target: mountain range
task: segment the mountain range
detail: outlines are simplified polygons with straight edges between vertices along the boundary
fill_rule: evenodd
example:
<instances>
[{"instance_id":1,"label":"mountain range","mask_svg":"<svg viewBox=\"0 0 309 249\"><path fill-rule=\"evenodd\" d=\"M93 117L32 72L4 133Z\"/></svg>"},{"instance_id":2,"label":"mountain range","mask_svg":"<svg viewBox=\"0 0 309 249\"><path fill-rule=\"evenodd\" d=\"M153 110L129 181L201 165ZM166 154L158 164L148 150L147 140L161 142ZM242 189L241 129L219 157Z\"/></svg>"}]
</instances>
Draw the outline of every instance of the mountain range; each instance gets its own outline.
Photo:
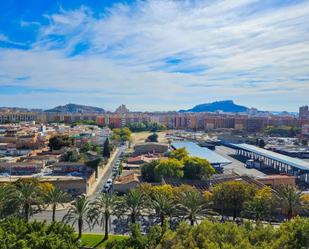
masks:
<instances>
[{"instance_id":1,"label":"mountain range","mask_svg":"<svg viewBox=\"0 0 309 249\"><path fill-rule=\"evenodd\" d=\"M248 107L235 104L232 100L226 100L222 101L218 101L210 103L201 104L197 105L190 109L186 110L181 110L178 112L214 112L218 111L236 113L240 113L245 112L249 109Z\"/></svg>"},{"instance_id":2,"label":"mountain range","mask_svg":"<svg viewBox=\"0 0 309 249\"><path fill-rule=\"evenodd\" d=\"M73 104L70 103L62 106L58 106L54 108L47 110L45 110L45 112L56 113L94 113L96 114L101 113L105 113L105 110L101 108L97 107L83 105Z\"/></svg>"}]
</instances>

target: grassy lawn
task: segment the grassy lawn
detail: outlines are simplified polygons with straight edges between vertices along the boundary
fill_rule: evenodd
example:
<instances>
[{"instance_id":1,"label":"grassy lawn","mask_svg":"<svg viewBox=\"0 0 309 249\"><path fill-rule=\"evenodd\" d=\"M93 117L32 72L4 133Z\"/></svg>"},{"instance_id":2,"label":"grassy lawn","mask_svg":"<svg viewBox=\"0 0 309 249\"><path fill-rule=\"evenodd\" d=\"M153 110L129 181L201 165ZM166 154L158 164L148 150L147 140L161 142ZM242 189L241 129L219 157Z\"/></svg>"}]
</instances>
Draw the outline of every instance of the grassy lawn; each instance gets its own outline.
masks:
<instances>
[{"instance_id":1,"label":"grassy lawn","mask_svg":"<svg viewBox=\"0 0 309 249\"><path fill-rule=\"evenodd\" d=\"M126 238L127 238L127 236L119 235L109 235L109 237L108 241L102 242L103 236L105 235L101 234L83 234L82 237L82 246L89 247L101 248L105 248L106 243L110 241L118 240L122 240Z\"/></svg>"}]
</instances>

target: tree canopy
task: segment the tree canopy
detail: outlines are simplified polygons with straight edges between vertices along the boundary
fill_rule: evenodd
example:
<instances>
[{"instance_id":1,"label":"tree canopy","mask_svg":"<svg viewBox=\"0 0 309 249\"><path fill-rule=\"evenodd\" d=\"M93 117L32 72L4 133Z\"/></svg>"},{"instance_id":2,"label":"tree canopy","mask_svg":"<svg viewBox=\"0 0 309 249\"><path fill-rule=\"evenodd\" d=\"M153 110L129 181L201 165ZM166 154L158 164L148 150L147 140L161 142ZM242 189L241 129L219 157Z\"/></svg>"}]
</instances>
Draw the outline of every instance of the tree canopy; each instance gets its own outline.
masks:
<instances>
[{"instance_id":1,"label":"tree canopy","mask_svg":"<svg viewBox=\"0 0 309 249\"><path fill-rule=\"evenodd\" d=\"M215 173L215 170L210 163L206 160L201 158L195 157L189 157L185 159L184 164L184 177L190 179L200 179L207 178L211 175Z\"/></svg>"},{"instance_id":2,"label":"tree canopy","mask_svg":"<svg viewBox=\"0 0 309 249\"><path fill-rule=\"evenodd\" d=\"M40 222L36 221L28 223L21 219L15 218L8 218L0 221L0 247L4 249L71 249L77 249L79 245L76 239L75 231L72 227L65 224L61 222L54 222L49 224L46 222Z\"/></svg>"},{"instance_id":3,"label":"tree canopy","mask_svg":"<svg viewBox=\"0 0 309 249\"><path fill-rule=\"evenodd\" d=\"M126 125L132 132L150 131L152 132L161 131L165 130L166 128L165 126L156 122L132 122Z\"/></svg>"},{"instance_id":4,"label":"tree canopy","mask_svg":"<svg viewBox=\"0 0 309 249\"><path fill-rule=\"evenodd\" d=\"M117 128L113 129L112 141L113 140L119 142L130 141L131 139L131 135L132 133L130 129L126 127L124 128Z\"/></svg>"},{"instance_id":5,"label":"tree canopy","mask_svg":"<svg viewBox=\"0 0 309 249\"><path fill-rule=\"evenodd\" d=\"M61 135L56 135L58 136L51 137L49 140L49 146L51 150L58 150L64 147L69 147L73 145L73 140L69 136Z\"/></svg>"},{"instance_id":6,"label":"tree canopy","mask_svg":"<svg viewBox=\"0 0 309 249\"><path fill-rule=\"evenodd\" d=\"M147 142L158 142L158 135L155 133L150 134L147 138L146 141Z\"/></svg>"}]
</instances>

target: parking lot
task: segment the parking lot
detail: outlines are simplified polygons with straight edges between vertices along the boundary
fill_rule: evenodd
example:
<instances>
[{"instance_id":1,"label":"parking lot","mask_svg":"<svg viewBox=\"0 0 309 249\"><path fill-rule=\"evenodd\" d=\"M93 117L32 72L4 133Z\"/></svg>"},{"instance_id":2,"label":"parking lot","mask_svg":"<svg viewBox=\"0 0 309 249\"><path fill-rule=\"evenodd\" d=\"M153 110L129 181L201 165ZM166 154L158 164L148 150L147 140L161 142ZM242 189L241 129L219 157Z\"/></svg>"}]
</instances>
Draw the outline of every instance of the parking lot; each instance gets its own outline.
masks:
<instances>
[{"instance_id":1,"label":"parking lot","mask_svg":"<svg viewBox=\"0 0 309 249\"><path fill-rule=\"evenodd\" d=\"M266 175L262 172L256 169L249 169L245 167L245 162L243 162L239 160L234 157L235 153L235 150L229 147L224 146L220 145L222 146L216 146L215 152L219 154L229 160L233 162L232 163L225 166L224 167L224 172L228 172L233 171L238 174L241 175L246 175L254 177L259 177L264 176Z\"/></svg>"}]
</instances>

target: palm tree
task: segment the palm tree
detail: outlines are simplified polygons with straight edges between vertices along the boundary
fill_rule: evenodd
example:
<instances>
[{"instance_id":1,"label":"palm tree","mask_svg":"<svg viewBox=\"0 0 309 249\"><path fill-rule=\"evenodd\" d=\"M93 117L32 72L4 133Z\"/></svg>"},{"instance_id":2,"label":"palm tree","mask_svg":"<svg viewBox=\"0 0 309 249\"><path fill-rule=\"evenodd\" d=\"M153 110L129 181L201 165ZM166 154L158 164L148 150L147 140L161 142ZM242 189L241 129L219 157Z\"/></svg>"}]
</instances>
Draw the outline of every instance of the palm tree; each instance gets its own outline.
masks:
<instances>
[{"instance_id":1,"label":"palm tree","mask_svg":"<svg viewBox=\"0 0 309 249\"><path fill-rule=\"evenodd\" d=\"M15 201L20 207L22 211L23 216L26 222L30 221L29 220L29 218L36 210L34 209L36 206L37 210L41 210L42 200L42 191L37 183L33 181L20 181L15 184L16 190L16 194L14 195Z\"/></svg>"},{"instance_id":2,"label":"palm tree","mask_svg":"<svg viewBox=\"0 0 309 249\"><path fill-rule=\"evenodd\" d=\"M90 203L87 197L85 196L80 196L73 202L66 215L63 217L63 221L67 223L72 223L73 227L77 221L78 227L78 238L76 239L80 239L82 235L82 231L84 226L84 222L86 222L90 228L91 224L89 216L90 207Z\"/></svg>"},{"instance_id":3,"label":"palm tree","mask_svg":"<svg viewBox=\"0 0 309 249\"><path fill-rule=\"evenodd\" d=\"M105 231L105 234L103 240L104 241L108 239L110 223L111 222L110 218L111 214L115 211L117 203L117 198L115 195L106 193L101 193L95 200L91 205L91 210L90 208L89 216L93 224L97 224L102 227Z\"/></svg>"},{"instance_id":4,"label":"palm tree","mask_svg":"<svg viewBox=\"0 0 309 249\"><path fill-rule=\"evenodd\" d=\"M142 210L144 210L145 206L146 198L144 194L140 189L136 188L135 189L131 189L121 200L118 204L119 209L130 213L131 222L135 225L137 217L141 215Z\"/></svg>"},{"instance_id":5,"label":"palm tree","mask_svg":"<svg viewBox=\"0 0 309 249\"><path fill-rule=\"evenodd\" d=\"M281 185L277 190L278 198L283 210L286 214L288 221L298 213L302 206L302 200L301 202L302 195L301 191L294 187L295 186L285 185Z\"/></svg>"},{"instance_id":6,"label":"palm tree","mask_svg":"<svg viewBox=\"0 0 309 249\"><path fill-rule=\"evenodd\" d=\"M67 202L69 199L69 195L58 188L51 188L51 189L47 191L44 195L45 202L50 205L52 206L52 221L55 221L55 215L57 206L60 205L64 206L63 203Z\"/></svg>"},{"instance_id":7,"label":"palm tree","mask_svg":"<svg viewBox=\"0 0 309 249\"><path fill-rule=\"evenodd\" d=\"M193 189L182 192L178 198L178 204L176 207L177 213L185 219L190 221L190 223L192 226L196 223L199 218L203 218L205 216L209 213L210 213L210 209L208 208L208 204L200 193L196 190Z\"/></svg>"},{"instance_id":8,"label":"palm tree","mask_svg":"<svg viewBox=\"0 0 309 249\"><path fill-rule=\"evenodd\" d=\"M16 200L15 196L16 192L14 188L12 186L8 185L1 185L0 188L0 218L2 218L7 214L14 213L14 212L16 205ZM8 210L9 209L11 210Z\"/></svg>"},{"instance_id":9,"label":"palm tree","mask_svg":"<svg viewBox=\"0 0 309 249\"><path fill-rule=\"evenodd\" d=\"M160 219L161 226L165 225L164 224L164 222L167 216L171 216L172 212L173 214L174 206L174 201L164 193L154 193L150 200L150 205Z\"/></svg>"}]
</instances>

